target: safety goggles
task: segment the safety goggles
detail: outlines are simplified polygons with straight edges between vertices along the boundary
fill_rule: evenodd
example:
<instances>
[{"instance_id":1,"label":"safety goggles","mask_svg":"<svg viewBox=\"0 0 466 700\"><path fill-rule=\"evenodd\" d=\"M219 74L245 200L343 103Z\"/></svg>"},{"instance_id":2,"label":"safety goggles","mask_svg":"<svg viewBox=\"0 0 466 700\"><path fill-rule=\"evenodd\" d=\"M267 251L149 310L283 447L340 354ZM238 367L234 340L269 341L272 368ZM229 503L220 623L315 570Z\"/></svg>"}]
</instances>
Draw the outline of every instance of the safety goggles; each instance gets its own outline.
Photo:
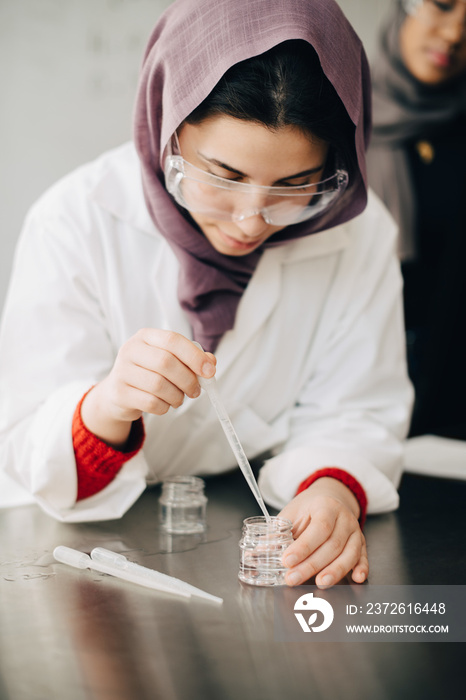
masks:
<instances>
[{"instance_id":1,"label":"safety goggles","mask_svg":"<svg viewBox=\"0 0 466 700\"><path fill-rule=\"evenodd\" d=\"M434 26L438 27L447 25L453 22L460 22L465 24L465 4L464 0L403 0L403 5L406 13L416 17L428 26Z\"/></svg>"},{"instance_id":2,"label":"safety goggles","mask_svg":"<svg viewBox=\"0 0 466 700\"><path fill-rule=\"evenodd\" d=\"M185 161L181 155L172 152L179 148L175 137L164 163L166 189L180 206L191 212L211 217L217 220L240 221L260 214L266 223L277 226L285 226L298 223L320 215L334 205L346 188L348 181L348 173L340 168L331 176L321 181L299 186L262 186L234 181L211 174Z\"/></svg>"}]
</instances>

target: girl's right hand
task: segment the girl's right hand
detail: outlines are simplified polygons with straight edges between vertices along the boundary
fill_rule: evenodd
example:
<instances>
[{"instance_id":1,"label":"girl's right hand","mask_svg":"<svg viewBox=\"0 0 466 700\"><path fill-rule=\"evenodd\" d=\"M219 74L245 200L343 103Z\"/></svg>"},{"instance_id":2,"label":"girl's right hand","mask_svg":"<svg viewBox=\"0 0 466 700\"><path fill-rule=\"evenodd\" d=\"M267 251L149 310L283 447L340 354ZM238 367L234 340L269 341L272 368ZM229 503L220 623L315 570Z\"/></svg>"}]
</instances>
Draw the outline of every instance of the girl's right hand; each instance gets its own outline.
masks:
<instances>
[{"instance_id":1,"label":"girl's right hand","mask_svg":"<svg viewBox=\"0 0 466 700\"><path fill-rule=\"evenodd\" d=\"M202 351L188 339L180 334L170 331L147 328L139 331L120 348L111 372L86 395L81 408L82 419L87 428L98 437L114 447L122 447L128 438L132 422L138 419L144 412L159 415L165 414L170 407L177 408L183 403L185 396L196 398L201 391L197 375L210 379L215 373L216 361L214 355Z\"/></svg>"}]
</instances>

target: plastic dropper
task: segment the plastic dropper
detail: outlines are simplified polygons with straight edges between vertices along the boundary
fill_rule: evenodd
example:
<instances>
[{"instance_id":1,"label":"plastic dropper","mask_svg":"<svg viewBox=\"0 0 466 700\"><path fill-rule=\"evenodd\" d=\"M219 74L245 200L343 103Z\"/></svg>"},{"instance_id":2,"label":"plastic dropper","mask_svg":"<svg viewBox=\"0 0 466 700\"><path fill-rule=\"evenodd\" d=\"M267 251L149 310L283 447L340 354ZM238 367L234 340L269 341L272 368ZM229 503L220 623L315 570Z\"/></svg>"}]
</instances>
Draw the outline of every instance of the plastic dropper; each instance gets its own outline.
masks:
<instances>
[{"instance_id":1,"label":"plastic dropper","mask_svg":"<svg viewBox=\"0 0 466 700\"><path fill-rule=\"evenodd\" d=\"M131 562L123 555L101 547L96 547L91 552L91 561L96 562L100 565L104 565L120 572L129 572L143 577L147 580L165 585L174 592L190 596L192 595L198 597L218 603L223 603L223 599L206 592L179 579ZM118 572L113 575L119 575Z\"/></svg>"},{"instance_id":2,"label":"plastic dropper","mask_svg":"<svg viewBox=\"0 0 466 700\"><path fill-rule=\"evenodd\" d=\"M211 378L204 378L198 375L198 378L201 386L207 393L215 411L241 470L266 519L267 521L271 520L250 464L226 410L219 396L216 380L215 376ZM199 349L204 350L198 342L193 342Z\"/></svg>"},{"instance_id":3,"label":"plastic dropper","mask_svg":"<svg viewBox=\"0 0 466 700\"><path fill-rule=\"evenodd\" d=\"M107 562L93 560L86 553L64 546L59 546L54 549L53 554L54 558L58 561L76 568L85 569L87 568L111 575L137 584L145 587L181 596L185 598L191 598L191 593L176 586L170 582L151 575L151 571L139 566L139 570L117 567Z\"/></svg>"}]
</instances>

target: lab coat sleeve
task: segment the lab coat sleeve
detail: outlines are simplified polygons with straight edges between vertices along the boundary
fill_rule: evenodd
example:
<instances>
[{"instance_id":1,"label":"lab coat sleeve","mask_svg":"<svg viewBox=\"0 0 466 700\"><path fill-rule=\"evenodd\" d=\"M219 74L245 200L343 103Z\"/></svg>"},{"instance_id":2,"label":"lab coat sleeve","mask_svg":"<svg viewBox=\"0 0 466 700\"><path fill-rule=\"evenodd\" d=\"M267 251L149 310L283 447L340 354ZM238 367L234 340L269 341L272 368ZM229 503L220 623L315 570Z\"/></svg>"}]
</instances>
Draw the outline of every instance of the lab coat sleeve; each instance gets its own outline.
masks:
<instances>
[{"instance_id":1,"label":"lab coat sleeve","mask_svg":"<svg viewBox=\"0 0 466 700\"><path fill-rule=\"evenodd\" d=\"M412 406L413 392L406 371L401 274L395 254L396 227L387 213L376 207L377 215L372 222L373 230L368 243L354 245L342 258L338 277L344 284L336 282L331 293L341 310L321 349L319 363L307 380L292 413L289 436L280 452L265 463L260 473L259 484L265 498L270 505L280 509L293 498L300 483L316 470L326 467L337 467L345 470L356 478L365 490L368 501L368 514L396 510L399 501L397 492L402 470L402 441L406 434Z\"/></svg>"},{"instance_id":2,"label":"lab coat sleeve","mask_svg":"<svg viewBox=\"0 0 466 700\"><path fill-rule=\"evenodd\" d=\"M99 299L99 265L104 265L103 252L99 250L98 237L92 235L92 221L86 231L76 230L77 223L60 212L51 211L50 203L47 199L32 210L26 221L16 252L11 281L3 314L0 341L0 468L29 492L51 516L66 522L119 518L145 489L146 465L143 454L139 453L125 464L113 482L100 493L76 504L77 482L71 430L73 413L84 392L107 374L113 364L118 348L113 347L107 321ZM89 240L84 245L83 236Z\"/></svg>"}]
</instances>

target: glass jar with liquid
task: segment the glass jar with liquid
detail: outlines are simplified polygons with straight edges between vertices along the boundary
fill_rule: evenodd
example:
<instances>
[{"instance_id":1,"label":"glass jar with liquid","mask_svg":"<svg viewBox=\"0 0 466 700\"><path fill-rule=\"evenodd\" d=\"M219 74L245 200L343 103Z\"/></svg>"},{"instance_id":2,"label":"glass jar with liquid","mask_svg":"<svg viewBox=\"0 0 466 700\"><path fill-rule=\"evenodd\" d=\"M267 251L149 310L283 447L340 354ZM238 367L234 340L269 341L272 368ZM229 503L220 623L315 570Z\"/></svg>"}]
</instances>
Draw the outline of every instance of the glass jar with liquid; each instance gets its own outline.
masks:
<instances>
[{"instance_id":1,"label":"glass jar with liquid","mask_svg":"<svg viewBox=\"0 0 466 700\"><path fill-rule=\"evenodd\" d=\"M246 583L257 586L271 586L284 585L287 568L282 564L282 557L285 550L293 541L292 530L292 523L288 520L272 516L268 522L264 516L249 517L243 521L242 537L239 544L240 548L240 560L239 579Z\"/></svg>"},{"instance_id":2,"label":"glass jar with liquid","mask_svg":"<svg viewBox=\"0 0 466 700\"><path fill-rule=\"evenodd\" d=\"M202 478L191 476L173 476L163 482L161 495L159 501L161 508L161 519L162 527L166 532L174 534L191 534L203 532L206 526L206 510L207 498L204 493L205 484Z\"/></svg>"}]
</instances>

